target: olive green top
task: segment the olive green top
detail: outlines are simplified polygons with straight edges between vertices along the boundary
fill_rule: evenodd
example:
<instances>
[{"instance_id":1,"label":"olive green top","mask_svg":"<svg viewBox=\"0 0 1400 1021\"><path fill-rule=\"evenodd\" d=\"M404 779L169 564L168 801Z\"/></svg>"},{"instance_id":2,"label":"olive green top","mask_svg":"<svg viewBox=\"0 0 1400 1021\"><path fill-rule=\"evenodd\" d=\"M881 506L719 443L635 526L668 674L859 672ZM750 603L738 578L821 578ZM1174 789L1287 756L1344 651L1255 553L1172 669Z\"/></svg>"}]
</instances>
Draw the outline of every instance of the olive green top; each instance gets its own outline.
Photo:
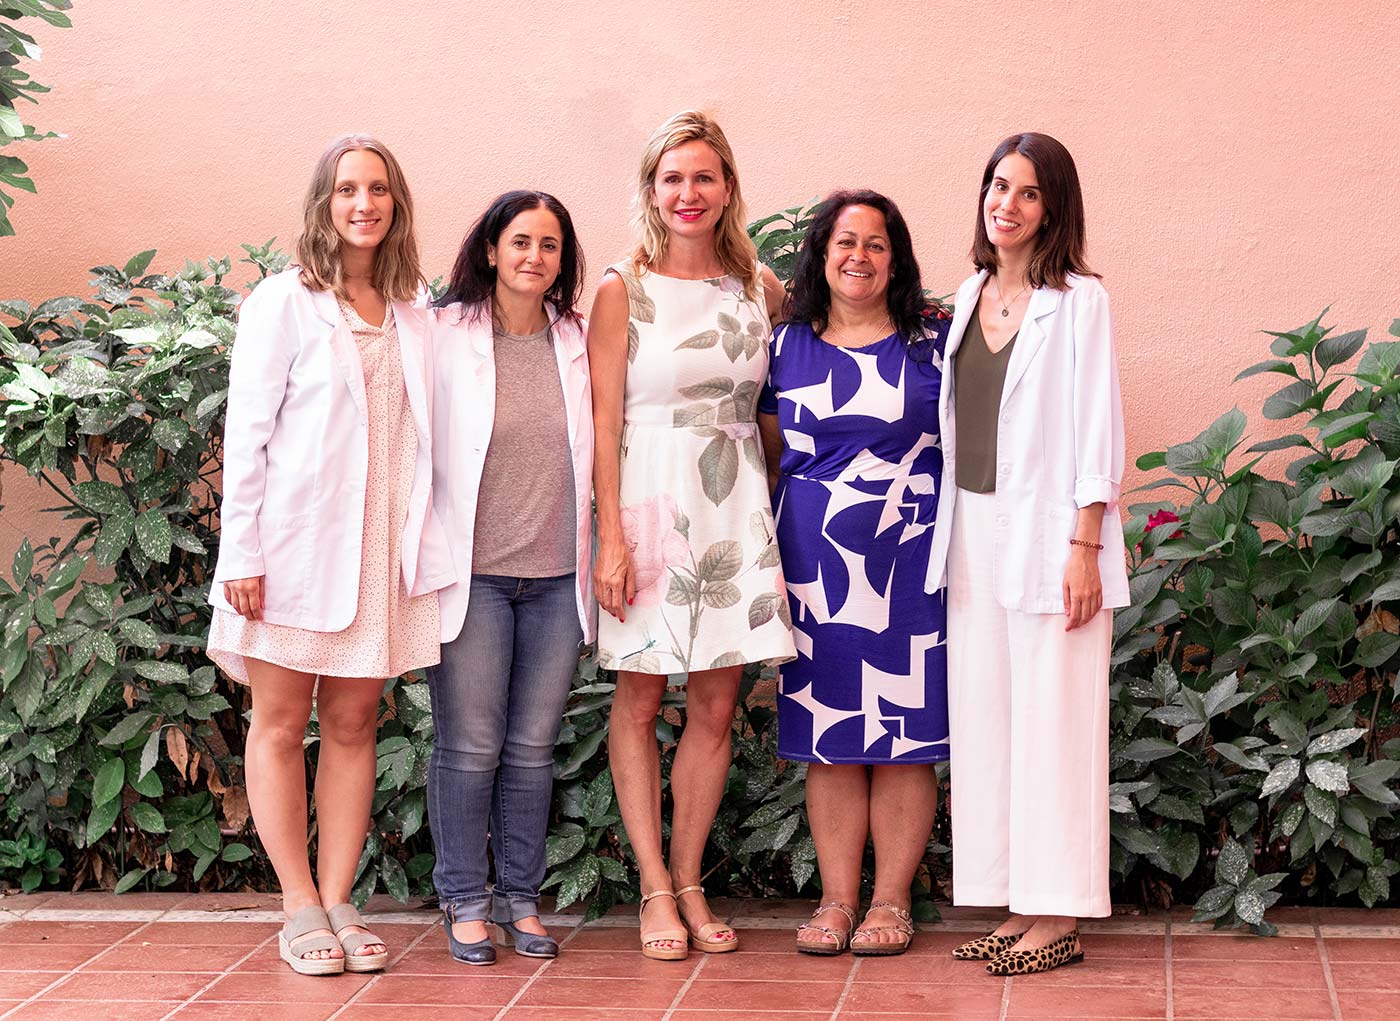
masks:
<instances>
[{"instance_id":1,"label":"olive green top","mask_svg":"<svg viewBox=\"0 0 1400 1021\"><path fill-rule=\"evenodd\" d=\"M1007 368L1019 331L995 354L989 349L975 308L955 357L954 376L956 453L955 478L957 488L976 493L990 493L996 490L997 446L999 409Z\"/></svg>"}]
</instances>

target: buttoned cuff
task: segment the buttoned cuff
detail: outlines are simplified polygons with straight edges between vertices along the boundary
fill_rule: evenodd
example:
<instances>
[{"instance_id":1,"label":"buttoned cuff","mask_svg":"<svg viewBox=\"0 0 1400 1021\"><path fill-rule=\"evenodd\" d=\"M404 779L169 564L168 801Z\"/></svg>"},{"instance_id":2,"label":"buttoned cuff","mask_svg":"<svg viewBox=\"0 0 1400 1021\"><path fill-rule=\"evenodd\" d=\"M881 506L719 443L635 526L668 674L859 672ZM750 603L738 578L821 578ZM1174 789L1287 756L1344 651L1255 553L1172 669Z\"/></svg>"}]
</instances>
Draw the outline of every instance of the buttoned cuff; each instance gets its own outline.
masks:
<instances>
[{"instance_id":1,"label":"buttoned cuff","mask_svg":"<svg viewBox=\"0 0 1400 1021\"><path fill-rule=\"evenodd\" d=\"M1074 490L1074 501L1077 509L1101 502L1112 508L1117 503L1120 489L1119 484L1111 478L1102 476L1086 476L1076 479Z\"/></svg>"}]
</instances>

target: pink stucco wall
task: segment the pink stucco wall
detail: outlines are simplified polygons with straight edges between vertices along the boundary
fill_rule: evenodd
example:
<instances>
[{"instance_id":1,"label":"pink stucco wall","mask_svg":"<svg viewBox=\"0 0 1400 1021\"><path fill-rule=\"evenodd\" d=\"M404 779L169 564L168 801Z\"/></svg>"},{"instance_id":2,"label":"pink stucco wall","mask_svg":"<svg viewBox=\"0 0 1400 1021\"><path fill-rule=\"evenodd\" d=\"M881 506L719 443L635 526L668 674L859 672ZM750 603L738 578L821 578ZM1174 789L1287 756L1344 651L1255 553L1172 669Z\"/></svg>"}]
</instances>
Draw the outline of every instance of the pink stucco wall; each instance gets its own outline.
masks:
<instances>
[{"instance_id":1,"label":"pink stucco wall","mask_svg":"<svg viewBox=\"0 0 1400 1021\"><path fill-rule=\"evenodd\" d=\"M571 207L591 263L590 279L624 251L631 180L644 137L666 114L693 104L717 115L734 144L752 213L765 213L841 186L872 186L893 195L908 215L928 285L950 293L965 275L979 173L990 147L1011 130L1040 129L1060 137L1076 156L1086 192L1091 257L1114 299L1130 456L1187 437L1233 403L1255 406L1277 376L1229 385L1235 371L1265 356L1260 329L1297 327L1330 303L1337 323L1382 330L1400 311L1396 147L1400 108L1394 45L1400 34L1400 5L1349 0L1256 3L889 0L879 3L788 2L467 4L341 0L325 3L78 2L72 31L37 30L46 53L35 74L53 86L36 119L68 137L26 149L41 193L23 197L12 214L20 236L0 241L0 296L34 298L85 291L88 267L157 246L156 268L175 268L187 257L238 252L238 242L292 241L310 162L331 136L352 128L382 135L405 164L419 207L429 273L444 272L461 234L491 196L511 186L544 187ZM7 473L0 553L33 523L29 500L13 470Z\"/></svg>"}]
</instances>

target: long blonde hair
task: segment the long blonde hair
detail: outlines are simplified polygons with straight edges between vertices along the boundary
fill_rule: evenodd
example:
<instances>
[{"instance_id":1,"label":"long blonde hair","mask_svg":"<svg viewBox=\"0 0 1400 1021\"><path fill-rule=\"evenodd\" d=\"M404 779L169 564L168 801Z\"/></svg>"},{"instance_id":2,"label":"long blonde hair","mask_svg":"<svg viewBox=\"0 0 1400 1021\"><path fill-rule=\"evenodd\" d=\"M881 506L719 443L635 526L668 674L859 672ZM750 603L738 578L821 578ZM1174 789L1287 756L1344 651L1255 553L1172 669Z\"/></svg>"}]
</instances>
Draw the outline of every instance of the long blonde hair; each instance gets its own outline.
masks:
<instances>
[{"instance_id":1,"label":"long blonde hair","mask_svg":"<svg viewBox=\"0 0 1400 1021\"><path fill-rule=\"evenodd\" d=\"M644 151L633 203L632 227L636 240L631 259L634 270L641 272L663 261L669 238L667 229L655 202L655 177L660 160L666 152L691 141L699 140L707 143L719 158L726 181L732 186L729 204L722 212L715 233L715 252L726 274L743 282L745 297L751 301L758 301L763 292L757 261L757 251L746 231L747 211L741 192L733 151L719 125L701 111L687 110L673 115L652 134Z\"/></svg>"},{"instance_id":2,"label":"long blonde hair","mask_svg":"<svg viewBox=\"0 0 1400 1021\"><path fill-rule=\"evenodd\" d=\"M424 284L414 229L413 203L403 172L397 160L383 143L368 135L348 134L336 138L319 157L303 204L304 225L296 246L301 282L312 290L331 290L342 298L347 298L341 254L343 241L332 223L330 205L339 159L348 152L362 150L376 153L386 164L390 194L394 204L392 223L375 252L371 283L389 301L412 301Z\"/></svg>"}]
</instances>

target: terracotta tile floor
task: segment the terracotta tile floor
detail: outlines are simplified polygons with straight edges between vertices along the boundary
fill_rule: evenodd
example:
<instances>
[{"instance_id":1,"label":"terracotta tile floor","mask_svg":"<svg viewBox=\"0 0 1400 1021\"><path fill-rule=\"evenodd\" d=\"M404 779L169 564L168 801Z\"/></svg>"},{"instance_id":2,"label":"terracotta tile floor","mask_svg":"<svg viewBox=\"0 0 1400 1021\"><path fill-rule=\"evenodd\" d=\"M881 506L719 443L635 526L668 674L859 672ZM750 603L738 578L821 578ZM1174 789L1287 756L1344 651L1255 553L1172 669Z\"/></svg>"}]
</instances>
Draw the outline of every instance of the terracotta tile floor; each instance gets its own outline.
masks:
<instances>
[{"instance_id":1,"label":"terracotta tile floor","mask_svg":"<svg viewBox=\"0 0 1400 1021\"><path fill-rule=\"evenodd\" d=\"M277 899L258 895L43 895L0 898L0 1020L60 1021L401 1021L416 1016L467 1021L909 1021L928 1018L989 1019L1269 1019L1273 1021L1397 1021L1400 1017L1400 910L1287 909L1276 914L1281 933L1275 940L1220 933L1189 922L1189 911L1155 916L1123 915L1085 925L1086 962L1045 975L994 980L976 964L953 962L948 949L989 926L986 910L944 908L944 922L923 928L909 954L891 959L807 957L790 952L792 930L810 906L795 902L727 902L714 905L740 930L744 949L736 955L693 955L683 964L641 959L630 914L621 911L587 927L570 915L546 918L565 946L558 960L543 963L504 952L494 968L466 968L451 961L433 912L377 899L368 906L371 921L392 947L394 962L386 974L313 978L294 975L276 954Z\"/></svg>"}]
</instances>

